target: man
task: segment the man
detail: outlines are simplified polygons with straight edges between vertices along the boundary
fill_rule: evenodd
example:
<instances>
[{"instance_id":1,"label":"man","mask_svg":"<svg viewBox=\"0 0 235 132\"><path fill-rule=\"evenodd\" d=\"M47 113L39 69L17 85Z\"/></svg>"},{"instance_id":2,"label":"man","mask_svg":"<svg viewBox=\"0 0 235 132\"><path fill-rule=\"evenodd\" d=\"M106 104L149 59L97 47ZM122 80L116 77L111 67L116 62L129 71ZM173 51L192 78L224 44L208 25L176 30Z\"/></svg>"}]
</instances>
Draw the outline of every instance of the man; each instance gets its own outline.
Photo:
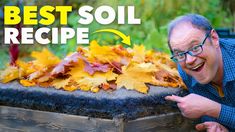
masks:
<instances>
[{"instance_id":1,"label":"man","mask_svg":"<svg viewBox=\"0 0 235 132\"><path fill-rule=\"evenodd\" d=\"M229 40L225 39L219 39L218 35L212 27L207 19L200 15L194 14L186 14L188 15L181 16L172 21L169 25L168 34L168 44L173 56L170 58L178 64L178 70L184 82L188 88L191 94L184 97L179 97L174 95L165 97L165 99L177 102L177 105L181 111L182 115L188 118L201 118L202 123L195 126L197 130L218 131L222 131L235 130L235 41L232 39Z\"/></svg>"}]
</instances>

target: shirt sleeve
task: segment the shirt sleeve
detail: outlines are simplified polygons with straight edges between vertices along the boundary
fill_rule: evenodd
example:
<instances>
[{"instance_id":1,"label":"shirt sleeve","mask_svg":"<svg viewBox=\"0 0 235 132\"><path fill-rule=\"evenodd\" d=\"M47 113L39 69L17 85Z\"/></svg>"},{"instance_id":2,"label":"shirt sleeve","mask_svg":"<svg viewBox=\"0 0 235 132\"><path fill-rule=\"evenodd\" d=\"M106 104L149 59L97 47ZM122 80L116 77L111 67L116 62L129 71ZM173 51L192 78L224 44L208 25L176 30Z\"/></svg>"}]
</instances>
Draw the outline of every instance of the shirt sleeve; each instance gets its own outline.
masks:
<instances>
[{"instance_id":1,"label":"shirt sleeve","mask_svg":"<svg viewBox=\"0 0 235 132\"><path fill-rule=\"evenodd\" d=\"M220 122L225 125L229 126L230 128L235 129L235 108L233 107L222 104L221 107L221 111L218 119L219 121Z\"/></svg>"}]
</instances>

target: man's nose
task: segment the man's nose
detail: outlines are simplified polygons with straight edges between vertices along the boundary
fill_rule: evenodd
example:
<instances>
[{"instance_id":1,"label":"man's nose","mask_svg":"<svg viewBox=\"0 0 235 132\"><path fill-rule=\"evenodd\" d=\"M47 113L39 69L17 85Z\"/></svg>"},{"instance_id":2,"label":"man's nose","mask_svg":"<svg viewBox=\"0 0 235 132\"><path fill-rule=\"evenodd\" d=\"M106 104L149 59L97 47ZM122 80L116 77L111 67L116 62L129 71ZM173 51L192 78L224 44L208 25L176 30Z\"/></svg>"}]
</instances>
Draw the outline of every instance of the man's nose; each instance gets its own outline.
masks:
<instances>
[{"instance_id":1,"label":"man's nose","mask_svg":"<svg viewBox=\"0 0 235 132\"><path fill-rule=\"evenodd\" d=\"M196 58L196 56L191 56L190 54L186 54L186 64L193 64L195 62Z\"/></svg>"}]
</instances>

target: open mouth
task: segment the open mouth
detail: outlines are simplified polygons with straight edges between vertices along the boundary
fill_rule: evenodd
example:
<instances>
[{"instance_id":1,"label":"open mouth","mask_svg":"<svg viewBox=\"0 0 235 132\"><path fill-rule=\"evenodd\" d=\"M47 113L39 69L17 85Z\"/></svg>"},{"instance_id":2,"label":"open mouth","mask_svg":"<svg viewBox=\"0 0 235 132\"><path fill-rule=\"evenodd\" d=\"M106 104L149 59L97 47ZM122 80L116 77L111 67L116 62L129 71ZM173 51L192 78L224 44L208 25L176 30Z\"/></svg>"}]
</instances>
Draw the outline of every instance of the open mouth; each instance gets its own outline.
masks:
<instances>
[{"instance_id":1,"label":"open mouth","mask_svg":"<svg viewBox=\"0 0 235 132\"><path fill-rule=\"evenodd\" d=\"M201 71L205 63L201 63L192 68L189 69L196 72L197 72Z\"/></svg>"}]
</instances>

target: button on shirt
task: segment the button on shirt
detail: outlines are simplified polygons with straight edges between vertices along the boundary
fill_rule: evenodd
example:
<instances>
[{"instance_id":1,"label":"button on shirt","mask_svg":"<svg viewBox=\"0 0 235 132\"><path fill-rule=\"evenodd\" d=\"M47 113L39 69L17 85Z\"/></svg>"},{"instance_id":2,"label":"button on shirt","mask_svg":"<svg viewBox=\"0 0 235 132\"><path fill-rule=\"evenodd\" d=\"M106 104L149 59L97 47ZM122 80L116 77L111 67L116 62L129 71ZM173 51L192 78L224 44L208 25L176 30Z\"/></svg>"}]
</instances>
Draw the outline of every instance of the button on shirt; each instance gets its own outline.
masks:
<instances>
[{"instance_id":1,"label":"button on shirt","mask_svg":"<svg viewBox=\"0 0 235 132\"><path fill-rule=\"evenodd\" d=\"M201 117L202 122L209 121L215 121L223 125L229 129L231 130L235 130L235 39L220 39L220 46L222 54L223 62L223 68L224 72L223 83L222 92L223 90L223 96L221 96L216 88L211 84L201 84L196 80L192 77L188 75L181 69L180 65L178 65L178 69L179 73L187 87L188 87L190 93L195 93L208 98L217 102L221 104L221 111L219 116L217 119L212 117L206 116Z\"/></svg>"}]
</instances>

